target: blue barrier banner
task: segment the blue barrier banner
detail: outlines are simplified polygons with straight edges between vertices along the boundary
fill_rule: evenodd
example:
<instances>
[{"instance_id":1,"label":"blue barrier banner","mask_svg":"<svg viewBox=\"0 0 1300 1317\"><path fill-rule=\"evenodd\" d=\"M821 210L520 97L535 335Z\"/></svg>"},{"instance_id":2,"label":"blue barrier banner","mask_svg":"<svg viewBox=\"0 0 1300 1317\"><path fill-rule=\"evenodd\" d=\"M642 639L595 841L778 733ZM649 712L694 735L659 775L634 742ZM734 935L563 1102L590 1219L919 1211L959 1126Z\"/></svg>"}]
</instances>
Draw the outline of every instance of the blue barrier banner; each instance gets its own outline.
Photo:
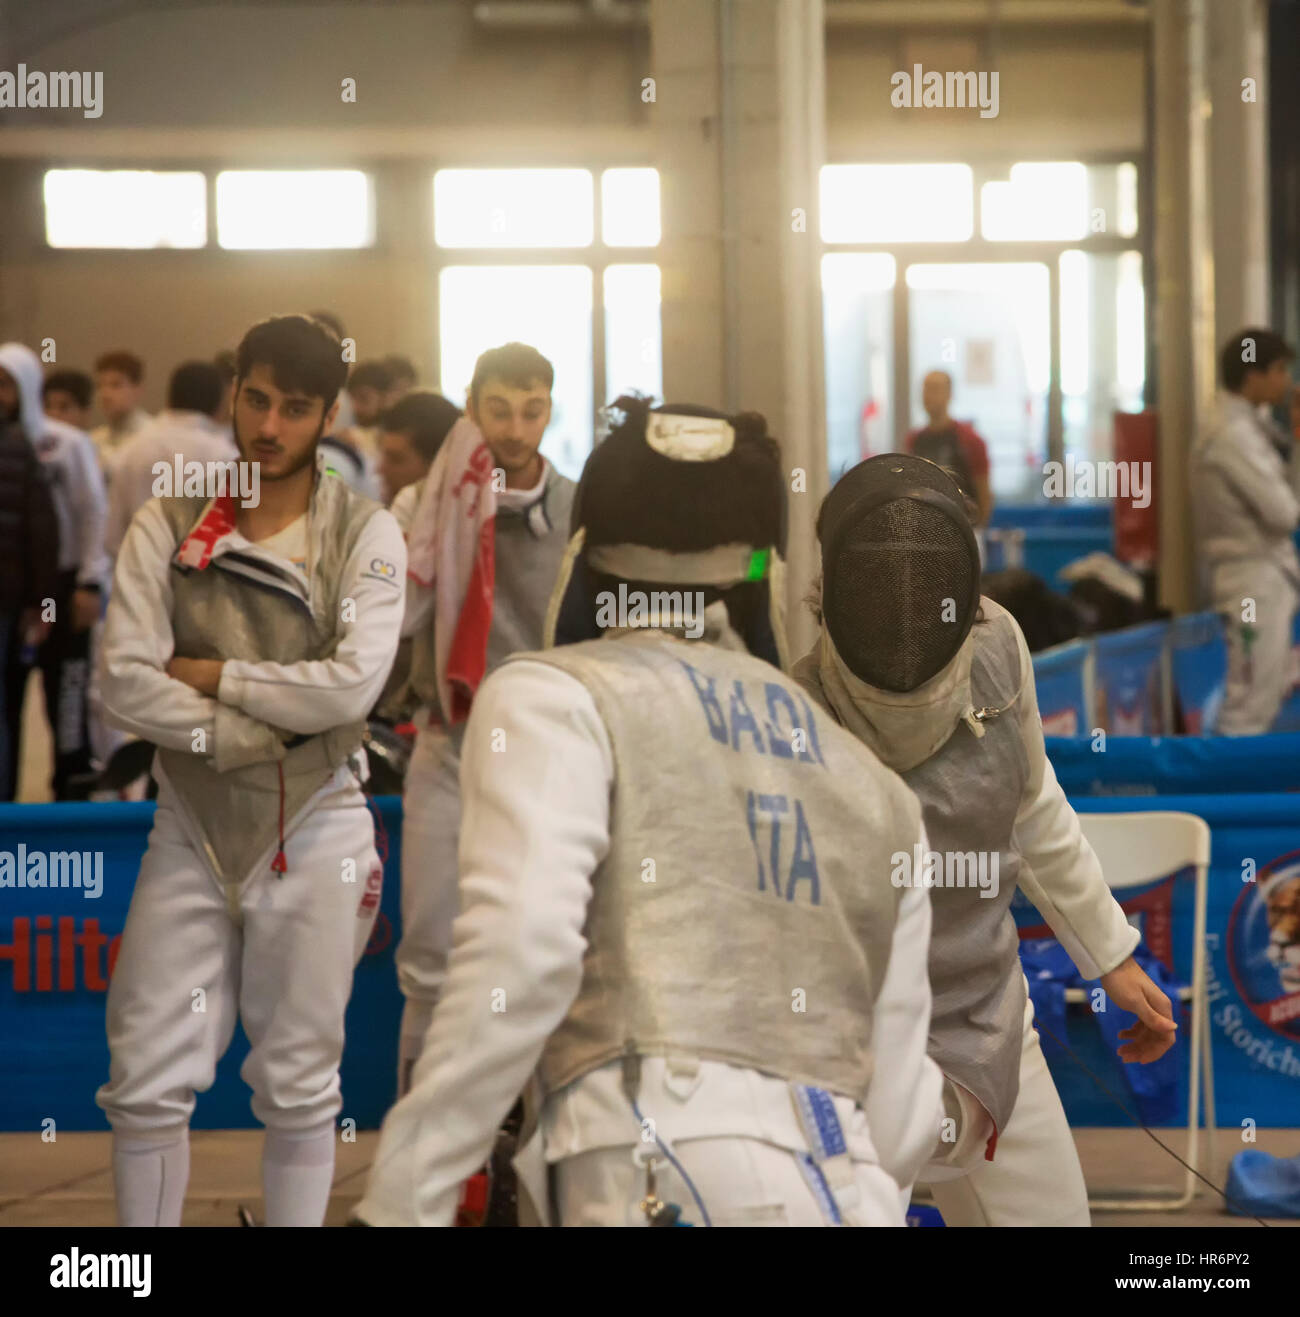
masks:
<instances>
[{"instance_id":1,"label":"blue barrier banner","mask_svg":"<svg viewBox=\"0 0 1300 1317\"><path fill-rule=\"evenodd\" d=\"M1079 812L1179 811L1199 815L1211 826L1212 846L1207 899L1208 1005L1219 1126L1240 1128L1248 1118L1263 1127L1293 1127L1300 1105L1300 794L1074 799ZM1122 903L1154 952L1169 947L1178 979L1190 981L1194 891L1188 871L1181 877L1122 894ZM1071 1124L1111 1126L1129 1123L1073 1059L1063 1057L1049 1063ZM1084 1063L1134 1109L1123 1064L1104 1044L1092 1012L1085 1006L1069 1008L1066 1041ZM1042 924L1041 916L1017 893L1014 912L1023 932ZM1186 1071L1179 1066L1178 1093L1169 1126L1186 1122Z\"/></svg>"},{"instance_id":2,"label":"blue barrier banner","mask_svg":"<svg viewBox=\"0 0 1300 1317\"><path fill-rule=\"evenodd\" d=\"M1017 550L1022 560L1019 564L1009 562L1005 539L995 535L988 536L987 572L1018 565L1041 577L1050 585L1057 584L1059 571L1072 562L1095 552L1110 553L1113 549L1113 533L1108 523L1102 527L1062 527L1055 525L1026 527Z\"/></svg>"},{"instance_id":3,"label":"blue barrier banner","mask_svg":"<svg viewBox=\"0 0 1300 1317\"><path fill-rule=\"evenodd\" d=\"M1177 700L1181 708L1187 733L1194 736L1214 731L1225 687L1227 667L1227 653L1221 618L1216 614L1207 612L1179 617L1169 623L1168 637L1171 661L1171 676Z\"/></svg>"},{"instance_id":4,"label":"blue barrier banner","mask_svg":"<svg viewBox=\"0 0 1300 1317\"><path fill-rule=\"evenodd\" d=\"M108 1126L92 1098L109 1073L104 1017L106 989L154 808L150 804L0 806L0 1056L4 1056L4 1081L0 1088L0 1130L37 1130L49 1118L64 1130L102 1130ZM1220 1125L1239 1125L1247 1117L1264 1126L1293 1126L1300 1106L1300 793L1073 798L1079 811L1181 810L1205 817L1214 834L1208 910L1211 1016ZM342 1065L343 1112L361 1128L376 1128L394 1097L397 1035L402 1005L393 960L399 925L400 799L386 797L377 802L389 844L381 906L370 945L356 972ZM1176 974L1189 975L1190 883L1179 881L1167 903L1158 884L1124 897L1154 950L1168 937ZM239 1031L209 1092L199 1095L194 1128L252 1128L249 1091L238 1076L248 1045ZM1072 1119L1079 1124L1125 1123L1068 1057L1053 1071ZM1122 1064L1102 1045L1096 1023L1086 1010L1070 1012L1068 1042L1117 1092L1126 1093ZM78 886L41 887L9 885L20 863L29 875L37 855L69 880L75 855ZM1015 911L1020 924L1042 923L1041 917L1021 902Z\"/></svg>"},{"instance_id":5,"label":"blue barrier banner","mask_svg":"<svg viewBox=\"0 0 1300 1317\"><path fill-rule=\"evenodd\" d=\"M1066 501L1054 499L1032 504L997 503L990 514L989 529L1032 528L1039 529L1104 530L1109 533L1113 525L1113 503L1110 499L1094 500L1073 499Z\"/></svg>"},{"instance_id":6,"label":"blue barrier banner","mask_svg":"<svg viewBox=\"0 0 1300 1317\"><path fill-rule=\"evenodd\" d=\"M1060 737L1086 736L1089 731L1087 716L1087 661L1092 646L1089 640L1078 640L1055 646L1034 656L1033 667L1037 699L1045 735Z\"/></svg>"},{"instance_id":7,"label":"blue barrier banner","mask_svg":"<svg viewBox=\"0 0 1300 1317\"><path fill-rule=\"evenodd\" d=\"M1161 672L1163 649L1168 627L1166 622L1154 622L1094 637L1097 725L1109 733L1122 736L1149 736L1164 732L1161 702Z\"/></svg>"},{"instance_id":8,"label":"blue barrier banner","mask_svg":"<svg viewBox=\"0 0 1300 1317\"><path fill-rule=\"evenodd\" d=\"M1047 736L1047 753L1063 789L1070 795L1093 796L1222 793L1264 793L1300 791L1300 733L1274 734L1236 738L1209 736L1134 737L1106 736L1103 744L1099 738Z\"/></svg>"},{"instance_id":9,"label":"blue barrier banner","mask_svg":"<svg viewBox=\"0 0 1300 1317\"><path fill-rule=\"evenodd\" d=\"M4 1057L0 1101L0 1130L40 1130L42 1120L54 1119L58 1130L103 1130L108 1125L93 1096L108 1077L109 1056L105 1032L106 993L138 868L152 823L153 803L0 805L0 1057ZM346 1019L346 1044L340 1071L344 1104L340 1117L356 1119L358 1129L376 1128L395 1097L397 1038L403 1000L397 985L393 954L400 935L400 797L376 800L389 846L380 908L369 945L356 971ZM254 1128L249 1090L238 1075L249 1048L241 1027L220 1065L212 1088L199 1096L192 1127L203 1129ZM69 879L75 855L82 886L10 886L5 879L20 867L31 878L38 862L47 874Z\"/></svg>"}]
</instances>

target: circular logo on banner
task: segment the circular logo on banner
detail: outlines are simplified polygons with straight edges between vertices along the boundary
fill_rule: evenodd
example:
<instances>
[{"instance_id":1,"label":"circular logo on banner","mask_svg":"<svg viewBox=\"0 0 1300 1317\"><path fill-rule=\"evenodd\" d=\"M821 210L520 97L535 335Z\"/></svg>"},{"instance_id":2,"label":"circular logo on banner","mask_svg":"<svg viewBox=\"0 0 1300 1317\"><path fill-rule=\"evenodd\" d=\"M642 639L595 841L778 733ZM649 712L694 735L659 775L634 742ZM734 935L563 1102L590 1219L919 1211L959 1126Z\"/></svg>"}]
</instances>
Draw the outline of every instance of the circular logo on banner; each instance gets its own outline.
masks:
<instances>
[{"instance_id":1,"label":"circular logo on banner","mask_svg":"<svg viewBox=\"0 0 1300 1317\"><path fill-rule=\"evenodd\" d=\"M1300 1040L1300 850L1278 858L1260 871L1256 882L1245 887L1232 909L1227 932L1227 963L1240 998L1265 1025L1288 1038Z\"/></svg>"}]
</instances>

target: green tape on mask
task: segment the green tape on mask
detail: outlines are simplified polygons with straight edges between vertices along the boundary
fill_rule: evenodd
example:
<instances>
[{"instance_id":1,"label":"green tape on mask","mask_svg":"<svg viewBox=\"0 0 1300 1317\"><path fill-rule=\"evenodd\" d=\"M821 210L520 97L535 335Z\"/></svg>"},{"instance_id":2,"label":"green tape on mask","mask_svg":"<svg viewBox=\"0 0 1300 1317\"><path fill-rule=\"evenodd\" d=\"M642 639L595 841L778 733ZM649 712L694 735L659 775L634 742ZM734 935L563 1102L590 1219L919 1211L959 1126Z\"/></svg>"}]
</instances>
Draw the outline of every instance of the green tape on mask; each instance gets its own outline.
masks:
<instances>
[{"instance_id":1,"label":"green tape on mask","mask_svg":"<svg viewBox=\"0 0 1300 1317\"><path fill-rule=\"evenodd\" d=\"M745 580L754 581L765 579L767 574L771 550L766 548L753 551Z\"/></svg>"}]
</instances>

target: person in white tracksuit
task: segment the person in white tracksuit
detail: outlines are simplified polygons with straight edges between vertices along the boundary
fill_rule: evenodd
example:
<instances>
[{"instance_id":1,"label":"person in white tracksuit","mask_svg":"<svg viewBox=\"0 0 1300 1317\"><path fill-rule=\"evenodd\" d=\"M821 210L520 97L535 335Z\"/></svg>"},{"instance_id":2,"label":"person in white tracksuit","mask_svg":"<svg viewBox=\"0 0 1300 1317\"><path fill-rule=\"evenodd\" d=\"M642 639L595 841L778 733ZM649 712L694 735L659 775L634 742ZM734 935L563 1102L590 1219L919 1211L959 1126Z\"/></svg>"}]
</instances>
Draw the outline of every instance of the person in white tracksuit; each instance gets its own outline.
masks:
<instances>
[{"instance_id":1,"label":"person in white tracksuit","mask_svg":"<svg viewBox=\"0 0 1300 1317\"><path fill-rule=\"evenodd\" d=\"M1233 736L1269 732L1290 686L1293 625L1300 592L1300 565L1294 541L1300 509L1288 475L1289 443L1260 413L1261 406L1280 406L1290 399L1292 350L1279 336L1265 329L1244 329L1227 341L1221 355L1222 385L1214 419L1195 446L1189 475L1198 541L1198 555L1212 607L1223 619L1228 649L1228 668L1224 698L1214 731Z\"/></svg>"},{"instance_id":2,"label":"person in white tracksuit","mask_svg":"<svg viewBox=\"0 0 1300 1317\"><path fill-rule=\"evenodd\" d=\"M408 1093L386 1117L358 1225L450 1225L461 1182L482 1164L500 1121L537 1068L518 1157L522 1220L555 1225L901 1225L912 1180L935 1140L941 1079L927 1052L929 894L890 887L887 855L925 842L918 804L900 780L834 725L780 672L779 557L785 502L778 452L759 416L726 418L699 408L650 411L645 400L619 399L627 417L590 456L575 501L573 537L547 622L557 646L508 659L479 689L464 737L459 912L446 982Z\"/></svg>"},{"instance_id":3,"label":"person in white tracksuit","mask_svg":"<svg viewBox=\"0 0 1300 1317\"><path fill-rule=\"evenodd\" d=\"M188 1127L196 1093L208 1089L239 1017L252 1045L241 1074L253 1091L252 1112L267 1128L262 1161L267 1225L321 1225L332 1182L344 1011L380 898L382 875L364 792L364 721L386 678L400 631L406 546L391 515L324 471L316 448L346 374L340 345L322 325L288 315L254 325L239 347L235 427L242 459L260 464L260 503L247 507L226 494L152 499L135 515L121 547L107 622L101 687L106 714L116 725L155 743L159 796L154 825L135 886L108 997L109 1079L96 1096L113 1129L113 1169L121 1225L179 1225L188 1173Z\"/></svg>"},{"instance_id":4,"label":"person in white tracksuit","mask_svg":"<svg viewBox=\"0 0 1300 1317\"><path fill-rule=\"evenodd\" d=\"M885 454L849 470L826 498L817 522L823 565L819 643L794 666L793 675L834 717L903 777L922 803L931 852L898 858L894 881L932 886L933 920L929 970L934 999L928 1051L944 1073L944 1120L918 1182L929 1184L948 1226L1088 1225L1087 1194L1070 1130L1035 1034L1010 903L1018 885L1037 906L1085 978L1099 978L1111 1005L1138 1015L1119 1053L1125 1060L1154 1061L1172 1045L1175 1027L1168 998L1130 957L1139 937L1116 901L1046 758L1028 647L1011 614L979 593L979 559L965 502L956 483L937 465L917 457Z\"/></svg>"},{"instance_id":5,"label":"person in white tracksuit","mask_svg":"<svg viewBox=\"0 0 1300 1317\"><path fill-rule=\"evenodd\" d=\"M541 354L527 345L509 344L481 354L470 386L467 410L504 475L504 488L497 490L493 531L495 576L485 675L512 653L540 647L547 605L564 553L574 486L537 451L550 420L553 368ZM409 578L402 636L412 640L409 692L415 703L416 742L404 781L402 848L402 937L395 954L400 987L406 1001L399 1036L398 1097L405 1093L445 977L456 905L456 872L461 806L459 775L464 722L454 723L439 700L436 649L435 591ZM402 490L392 504L392 514L409 537L426 483L423 479Z\"/></svg>"},{"instance_id":6,"label":"person in white tracksuit","mask_svg":"<svg viewBox=\"0 0 1300 1317\"><path fill-rule=\"evenodd\" d=\"M216 419L225 401L227 387L217 365L203 361L187 361L178 366L169 380L167 407L116 451L113 483L110 489L106 547L115 557L135 513L161 488L160 476L172 484L176 460L201 463L238 461L239 453L228 429Z\"/></svg>"}]
</instances>

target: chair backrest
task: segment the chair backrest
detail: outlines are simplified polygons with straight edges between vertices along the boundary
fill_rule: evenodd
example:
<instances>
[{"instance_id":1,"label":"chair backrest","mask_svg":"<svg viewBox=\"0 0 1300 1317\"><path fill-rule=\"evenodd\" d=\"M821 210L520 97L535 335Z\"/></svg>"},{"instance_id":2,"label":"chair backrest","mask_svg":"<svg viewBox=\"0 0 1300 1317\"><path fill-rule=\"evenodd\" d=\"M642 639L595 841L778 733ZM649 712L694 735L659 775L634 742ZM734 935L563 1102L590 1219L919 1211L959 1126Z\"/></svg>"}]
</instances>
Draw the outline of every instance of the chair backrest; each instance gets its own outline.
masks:
<instances>
[{"instance_id":1,"label":"chair backrest","mask_svg":"<svg viewBox=\"0 0 1300 1317\"><path fill-rule=\"evenodd\" d=\"M1113 889L1124 889L1150 883L1188 866L1207 870L1210 858L1210 828L1203 818L1189 813L1166 811L1151 812L1078 814L1084 835L1096 853L1109 886Z\"/></svg>"}]
</instances>

